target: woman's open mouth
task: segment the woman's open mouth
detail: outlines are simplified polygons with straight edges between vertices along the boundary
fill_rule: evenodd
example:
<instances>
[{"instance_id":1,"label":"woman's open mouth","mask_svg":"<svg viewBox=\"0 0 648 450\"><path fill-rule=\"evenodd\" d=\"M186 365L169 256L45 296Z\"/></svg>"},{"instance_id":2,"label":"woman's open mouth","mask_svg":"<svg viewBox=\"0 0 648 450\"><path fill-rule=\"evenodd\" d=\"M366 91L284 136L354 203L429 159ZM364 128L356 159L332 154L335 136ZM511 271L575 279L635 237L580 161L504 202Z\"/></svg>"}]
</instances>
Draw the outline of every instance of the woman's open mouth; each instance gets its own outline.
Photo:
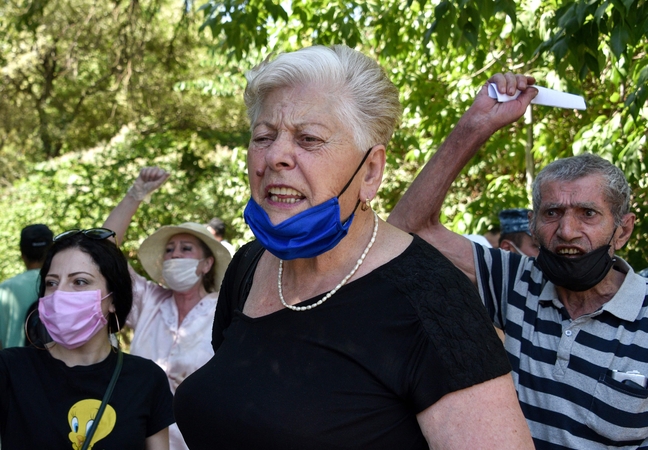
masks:
<instances>
[{"instance_id":1,"label":"woman's open mouth","mask_svg":"<svg viewBox=\"0 0 648 450\"><path fill-rule=\"evenodd\" d=\"M300 192L294 189L285 187L273 187L268 190L268 195L269 199L273 202L284 203L289 203L287 204L295 203L303 199L304 197Z\"/></svg>"}]
</instances>

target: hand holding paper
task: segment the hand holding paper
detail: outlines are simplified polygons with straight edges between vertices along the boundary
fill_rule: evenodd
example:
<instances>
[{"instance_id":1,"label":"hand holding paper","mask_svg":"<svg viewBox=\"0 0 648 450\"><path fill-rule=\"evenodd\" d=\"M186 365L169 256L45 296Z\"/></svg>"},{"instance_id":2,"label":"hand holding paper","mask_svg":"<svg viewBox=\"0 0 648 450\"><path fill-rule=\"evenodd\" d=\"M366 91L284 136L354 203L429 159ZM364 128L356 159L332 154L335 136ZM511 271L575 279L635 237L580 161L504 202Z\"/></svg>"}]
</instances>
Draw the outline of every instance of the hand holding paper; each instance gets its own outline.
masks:
<instances>
[{"instance_id":1,"label":"hand holding paper","mask_svg":"<svg viewBox=\"0 0 648 450\"><path fill-rule=\"evenodd\" d=\"M533 104L556 107L582 110L586 109L585 101L582 96L566 93L535 85L530 85L538 90L538 95L530 102ZM514 100L520 95L521 91L519 89L512 97L506 94L502 94L498 91L495 83L489 83L488 88L489 97L496 99L499 102L506 102Z\"/></svg>"}]
</instances>

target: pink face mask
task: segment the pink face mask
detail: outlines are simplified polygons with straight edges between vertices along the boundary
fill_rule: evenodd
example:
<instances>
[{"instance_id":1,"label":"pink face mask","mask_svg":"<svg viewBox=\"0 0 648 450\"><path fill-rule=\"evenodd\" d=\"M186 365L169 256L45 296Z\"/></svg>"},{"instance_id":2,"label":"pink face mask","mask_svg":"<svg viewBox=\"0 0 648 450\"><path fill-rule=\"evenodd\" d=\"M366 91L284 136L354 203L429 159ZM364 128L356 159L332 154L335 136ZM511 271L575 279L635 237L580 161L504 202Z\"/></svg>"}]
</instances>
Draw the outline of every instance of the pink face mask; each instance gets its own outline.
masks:
<instances>
[{"instance_id":1,"label":"pink face mask","mask_svg":"<svg viewBox=\"0 0 648 450\"><path fill-rule=\"evenodd\" d=\"M40 319L54 341L68 349L75 349L85 344L102 328L108 323L101 310L101 301L112 294L109 294L102 298L100 290L70 292L68 291L56 290L55 292L40 299L38 308Z\"/></svg>"}]
</instances>

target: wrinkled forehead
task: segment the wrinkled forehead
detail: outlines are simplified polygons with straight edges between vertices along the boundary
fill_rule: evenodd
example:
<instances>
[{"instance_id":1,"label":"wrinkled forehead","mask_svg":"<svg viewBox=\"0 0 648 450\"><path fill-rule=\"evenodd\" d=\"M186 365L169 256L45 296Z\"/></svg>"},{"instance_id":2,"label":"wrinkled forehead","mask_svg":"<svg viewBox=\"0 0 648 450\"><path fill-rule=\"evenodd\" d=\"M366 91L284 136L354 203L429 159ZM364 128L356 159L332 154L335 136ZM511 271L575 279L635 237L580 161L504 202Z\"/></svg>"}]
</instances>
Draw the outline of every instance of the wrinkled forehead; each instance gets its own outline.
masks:
<instances>
[{"instance_id":1,"label":"wrinkled forehead","mask_svg":"<svg viewBox=\"0 0 648 450\"><path fill-rule=\"evenodd\" d=\"M560 205L565 206L607 205L608 201L605 181L603 177L599 175L590 175L571 180L565 180L549 179L544 181L540 187L541 195L541 209L545 208L549 205L554 206Z\"/></svg>"},{"instance_id":2,"label":"wrinkled forehead","mask_svg":"<svg viewBox=\"0 0 648 450\"><path fill-rule=\"evenodd\" d=\"M322 123L326 124L340 126L339 109L340 93L336 96L331 94L330 90L317 84L304 85L276 88L266 94L261 103L259 113L252 124L253 129L261 123L277 124L282 121L287 121L295 124Z\"/></svg>"}]
</instances>

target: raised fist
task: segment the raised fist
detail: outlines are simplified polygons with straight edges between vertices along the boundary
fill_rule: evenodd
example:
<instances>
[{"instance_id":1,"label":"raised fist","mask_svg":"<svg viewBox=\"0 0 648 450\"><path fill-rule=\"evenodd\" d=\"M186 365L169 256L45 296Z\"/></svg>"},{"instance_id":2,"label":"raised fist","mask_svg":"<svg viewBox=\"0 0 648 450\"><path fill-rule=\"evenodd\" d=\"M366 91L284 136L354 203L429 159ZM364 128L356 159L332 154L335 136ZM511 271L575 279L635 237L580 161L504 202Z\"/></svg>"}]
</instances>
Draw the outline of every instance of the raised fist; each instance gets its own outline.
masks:
<instances>
[{"instance_id":1,"label":"raised fist","mask_svg":"<svg viewBox=\"0 0 648 450\"><path fill-rule=\"evenodd\" d=\"M141 169L140 173L133 185L128 192L132 197L139 201L141 201L149 194L157 189L169 178L170 174L164 170L158 167L146 167Z\"/></svg>"}]
</instances>

